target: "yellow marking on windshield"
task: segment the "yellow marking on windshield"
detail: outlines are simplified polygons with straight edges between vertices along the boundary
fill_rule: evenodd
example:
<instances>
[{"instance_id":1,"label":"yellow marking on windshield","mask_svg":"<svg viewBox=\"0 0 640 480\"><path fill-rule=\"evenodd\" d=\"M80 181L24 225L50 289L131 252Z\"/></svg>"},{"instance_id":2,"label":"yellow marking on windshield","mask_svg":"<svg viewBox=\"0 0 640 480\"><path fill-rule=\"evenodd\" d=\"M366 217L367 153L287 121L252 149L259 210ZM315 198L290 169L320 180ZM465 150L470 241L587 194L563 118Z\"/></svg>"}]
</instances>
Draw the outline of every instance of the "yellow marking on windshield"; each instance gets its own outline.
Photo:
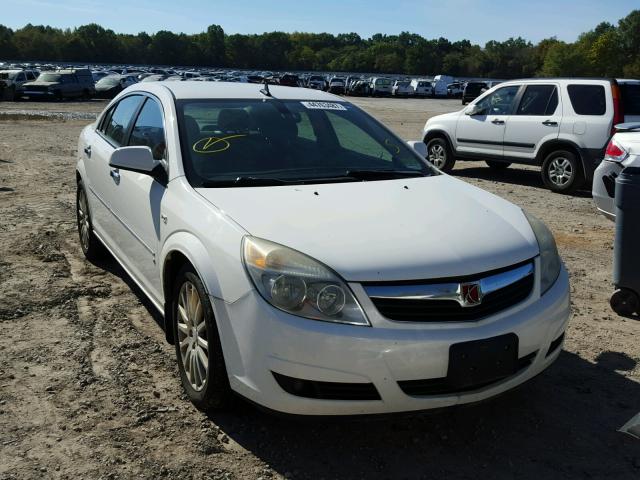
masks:
<instances>
[{"instance_id":1,"label":"yellow marking on windshield","mask_svg":"<svg viewBox=\"0 0 640 480\"><path fill-rule=\"evenodd\" d=\"M400 148L395 144L393 144L391 140L387 138L386 140L385 138L385 144L396 149L395 153L397 154L400 154Z\"/></svg>"},{"instance_id":2,"label":"yellow marking on windshield","mask_svg":"<svg viewBox=\"0 0 640 480\"><path fill-rule=\"evenodd\" d=\"M223 137L206 137L199 140L193 144L192 148L194 152L203 154L214 153L218 153L226 150L230 148L231 144L228 140L233 138L246 137L246 134L238 134L234 135L230 135Z\"/></svg>"}]
</instances>

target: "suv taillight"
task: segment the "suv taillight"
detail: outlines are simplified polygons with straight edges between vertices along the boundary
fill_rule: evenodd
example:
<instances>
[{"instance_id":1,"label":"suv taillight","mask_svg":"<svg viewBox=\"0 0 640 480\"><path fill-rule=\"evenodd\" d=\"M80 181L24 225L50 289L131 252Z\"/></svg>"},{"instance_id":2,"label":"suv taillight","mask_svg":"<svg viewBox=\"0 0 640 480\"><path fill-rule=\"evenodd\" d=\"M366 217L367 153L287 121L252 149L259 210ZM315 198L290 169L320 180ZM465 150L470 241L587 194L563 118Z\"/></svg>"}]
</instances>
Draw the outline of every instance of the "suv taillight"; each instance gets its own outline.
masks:
<instances>
[{"instance_id":1,"label":"suv taillight","mask_svg":"<svg viewBox=\"0 0 640 480\"><path fill-rule=\"evenodd\" d=\"M615 134L616 130L615 126L619 124L624 122L624 114L622 108L621 98L621 94L619 86L614 79L612 82L612 89L613 107L614 111L612 127L611 134Z\"/></svg>"},{"instance_id":2,"label":"suv taillight","mask_svg":"<svg viewBox=\"0 0 640 480\"><path fill-rule=\"evenodd\" d=\"M627 156L628 152L612 138L608 144L605 151L605 155L604 159L610 161L618 162L622 162Z\"/></svg>"}]
</instances>

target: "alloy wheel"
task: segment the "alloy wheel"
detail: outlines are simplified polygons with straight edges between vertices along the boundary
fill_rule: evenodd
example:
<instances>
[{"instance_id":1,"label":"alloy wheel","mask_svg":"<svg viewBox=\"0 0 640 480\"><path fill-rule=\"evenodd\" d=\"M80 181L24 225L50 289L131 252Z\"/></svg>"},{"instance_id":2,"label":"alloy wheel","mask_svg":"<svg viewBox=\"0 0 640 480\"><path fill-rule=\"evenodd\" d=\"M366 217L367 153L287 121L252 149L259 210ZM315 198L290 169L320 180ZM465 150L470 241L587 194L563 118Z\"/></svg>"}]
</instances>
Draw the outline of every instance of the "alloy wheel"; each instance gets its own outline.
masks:
<instances>
[{"instance_id":1,"label":"alloy wheel","mask_svg":"<svg viewBox=\"0 0 640 480\"><path fill-rule=\"evenodd\" d=\"M88 205L85 191L82 189L79 193L77 208L77 219L81 243L85 253L90 247L90 225L89 220Z\"/></svg>"},{"instance_id":2,"label":"alloy wheel","mask_svg":"<svg viewBox=\"0 0 640 480\"><path fill-rule=\"evenodd\" d=\"M178 300L178 318L177 322L178 338L182 363L187 379L194 390L201 391L206 385L209 366L209 348L207 338L206 325L202 303L194 283L186 281L180 289Z\"/></svg>"},{"instance_id":3,"label":"alloy wheel","mask_svg":"<svg viewBox=\"0 0 640 480\"><path fill-rule=\"evenodd\" d=\"M566 186L572 179L574 175L574 170L570 161L564 157L557 157L551 161L549 166L548 175L551 182L557 186L562 187Z\"/></svg>"},{"instance_id":4,"label":"alloy wheel","mask_svg":"<svg viewBox=\"0 0 640 480\"><path fill-rule=\"evenodd\" d=\"M435 144L430 147L428 159L436 168L441 168L445 165L446 161L446 152L443 146L439 144Z\"/></svg>"}]
</instances>

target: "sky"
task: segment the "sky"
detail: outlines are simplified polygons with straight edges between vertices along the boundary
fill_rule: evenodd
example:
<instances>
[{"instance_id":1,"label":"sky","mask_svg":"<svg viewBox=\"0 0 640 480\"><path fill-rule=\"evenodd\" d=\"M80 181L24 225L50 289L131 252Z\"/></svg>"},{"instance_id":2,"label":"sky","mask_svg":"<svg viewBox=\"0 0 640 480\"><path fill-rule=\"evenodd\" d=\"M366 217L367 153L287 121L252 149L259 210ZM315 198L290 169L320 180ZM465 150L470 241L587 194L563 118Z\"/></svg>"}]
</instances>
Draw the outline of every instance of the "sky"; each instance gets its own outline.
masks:
<instances>
[{"instance_id":1,"label":"sky","mask_svg":"<svg viewBox=\"0 0 640 480\"><path fill-rule=\"evenodd\" d=\"M62 28L71 28L94 22L120 33L155 32L159 30L169 30L174 32L195 33L204 31L209 24L220 24L227 33L259 33L276 30L288 32L294 31L340 33L355 32L366 38L375 33L396 34L405 31L419 34L426 38L445 37L452 41L467 39L482 45L489 40L500 40L520 36L534 42L553 36L566 41L574 41L580 33L591 29L604 20L615 24L640 4L637 0L384 0L135 0L0 0L0 24L16 29L28 23L49 25Z\"/></svg>"}]
</instances>

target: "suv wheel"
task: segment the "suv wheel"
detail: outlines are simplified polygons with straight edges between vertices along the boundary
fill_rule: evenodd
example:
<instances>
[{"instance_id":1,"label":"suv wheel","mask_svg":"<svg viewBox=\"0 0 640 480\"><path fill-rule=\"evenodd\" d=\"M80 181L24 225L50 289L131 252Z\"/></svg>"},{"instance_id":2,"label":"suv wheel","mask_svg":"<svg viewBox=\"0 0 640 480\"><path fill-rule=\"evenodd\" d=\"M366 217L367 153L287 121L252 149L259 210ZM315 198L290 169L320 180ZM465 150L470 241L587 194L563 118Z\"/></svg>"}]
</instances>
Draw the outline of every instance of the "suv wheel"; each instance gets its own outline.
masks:
<instances>
[{"instance_id":1,"label":"suv wheel","mask_svg":"<svg viewBox=\"0 0 640 480\"><path fill-rule=\"evenodd\" d=\"M568 193L576 190L584 183L584 175L580 164L577 157L573 152L565 150L559 150L549 154L543 163L542 170L542 178L545 185L554 192L563 193Z\"/></svg>"},{"instance_id":2,"label":"suv wheel","mask_svg":"<svg viewBox=\"0 0 640 480\"><path fill-rule=\"evenodd\" d=\"M453 169L455 162L447 141L445 139L438 137L439 138L434 138L428 141L427 146L427 160L443 172L449 172Z\"/></svg>"},{"instance_id":3,"label":"suv wheel","mask_svg":"<svg viewBox=\"0 0 640 480\"><path fill-rule=\"evenodd\" d=\"M202 283L192 267L186 265L179 273L176 280L172 303L173 323L176 354L182 384L190 400L197 408L204 411L226 407L230 402L231 393L220 340L211 303Z\"/></svg>"},{"instance_id":4,"label":"suv wheel","mask_svg":"<svg viewBox=\"0 0 640 480\"><path fill-rule=\"evenodd\" d=\"M508 168L508 167L512 164L507 162L495 161L487 160L486 163L491 169L498 170L503 170Z\"/></svg>"}]
</instances>

